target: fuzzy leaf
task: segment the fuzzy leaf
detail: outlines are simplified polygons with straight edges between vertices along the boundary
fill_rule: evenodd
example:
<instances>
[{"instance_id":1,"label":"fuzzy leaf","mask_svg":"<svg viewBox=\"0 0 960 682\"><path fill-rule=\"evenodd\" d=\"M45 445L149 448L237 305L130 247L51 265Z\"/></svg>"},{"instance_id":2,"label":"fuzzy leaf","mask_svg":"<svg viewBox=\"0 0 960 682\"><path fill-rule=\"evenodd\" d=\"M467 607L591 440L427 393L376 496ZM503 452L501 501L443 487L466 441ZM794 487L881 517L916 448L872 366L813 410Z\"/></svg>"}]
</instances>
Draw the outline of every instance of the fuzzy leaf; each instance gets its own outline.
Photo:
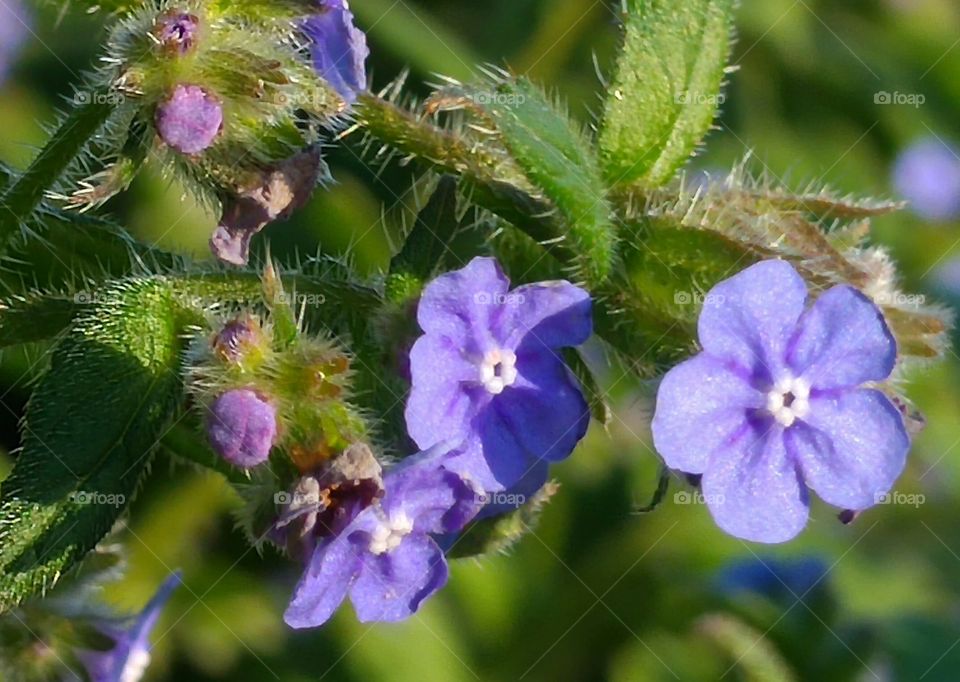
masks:
<instances>
[{"instance_id":1,"label":"fuzzy leaf","mask_svg":"<svg viewBox=\"0 0 960 682\"><path fill-rule=\"evenodd\" d=\"M506 147L532 183L556 206L564 218L566 236L578 257L580 273L588 282L599 283L609 276L615 260L617 242L616 231L611 220L612 209L606 197L606 189L591 145L565 114L549 100L540 89L525 79L507 79L500 82L494 91L467 91L466 96L493 121Z\"/></svg>"},{"instance_id":2,"label":"fuzzy leaf","mask_svg":"<svg viewBox=\"0 0 960 682\"><path fill-rule=\"evenodd\" d=\"M601 157L608 180L613 185L637 183L647 186L659 186L671 179L676 171L694 152L709 129L722 98L720 94L730 48L734 0L628 0L623 49L605 109L600 138Z\"/></svg>"},{"instance_id":3,"label":"fuzzy leaf","mask_svg":"<svg viewBox=\"0 0 960 682\"><path fill-rule=\"evenodd\" d=\"M0 348L50 339L59 334L69 326L79 307L76 299L60 296L30 295L14 297L0 301Z\"/></svg>"},{"instance_id":4,"label":"fuzzy leaf","mask_svg":"<svg viewBox=\"0 0 960 682\"><path fill-rule=\"evenodd\" d=\"M0 611L12 608L25 598L49 589L108 533L137 489L153 451L175 409L182 392L180 373L182 324L175 298L164 279L122 281L105 289L98 303L81 313L69 334L54 348L50 368L39 383L28 406L23 427L23 448L12 473L0 490Z\"/></svg>"}]
</instances>

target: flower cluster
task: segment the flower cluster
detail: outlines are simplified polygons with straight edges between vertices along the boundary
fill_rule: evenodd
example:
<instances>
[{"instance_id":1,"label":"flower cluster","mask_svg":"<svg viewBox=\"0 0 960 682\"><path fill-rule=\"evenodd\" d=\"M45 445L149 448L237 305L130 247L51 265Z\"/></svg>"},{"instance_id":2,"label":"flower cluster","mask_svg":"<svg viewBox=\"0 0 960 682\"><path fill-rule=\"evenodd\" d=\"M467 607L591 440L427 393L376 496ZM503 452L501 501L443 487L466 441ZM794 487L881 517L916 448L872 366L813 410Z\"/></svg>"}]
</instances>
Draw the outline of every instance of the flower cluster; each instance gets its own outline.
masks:
<instances>
[{"instance_id":1,"label":"flower cluster","mask_svg":"<svg viewBox=\"0 0 960 682\"><path fill-rule=\"evenodd\" d=\"M757 264L712 288L699 320L699 337L703 352L669 371L660 386L652 427L655 445L669 467L702 477L703 495L718 525L731 534L749 540L774 543L789 540L800 532L808 519L808 488L812 488L823 500L844 510L861 510L873 505L889 490L904 467L910 441L900 411L884 393L865 384L887 380L894 368L898 349L879 309L860 292L843 284L827 290L808 308L806 283L789 263L775 260Z\"/></svg>"},{"instance_id":2,"label":"flower cluster","mask_svg":"<svg viewBox=\"0 0 960 682\"><path fill-rule=\"evenodd\" d=\"M592 331L590 296L566 281L531 284L512 290L495 259L478 257L461 270L442 275L424 288L417 316L424 333L410 352L412 387L406 411L407 431L423 451L388 469L381 479L379 465L369 449L353 447L299 481L277 523L283 543L295 554L307 554L307 567L285 616L292 627L315 627L325 622L348 595L361 621L393 621L408 617L447 581L447 565L443 549L482 511L486 515L507 511L490 503L490 492L517 490L533 493L546 482L548 463L567 457L586 432L590 414L579 388L558 354L562 348L583 343Z\"/></svg>"}]
</instances>

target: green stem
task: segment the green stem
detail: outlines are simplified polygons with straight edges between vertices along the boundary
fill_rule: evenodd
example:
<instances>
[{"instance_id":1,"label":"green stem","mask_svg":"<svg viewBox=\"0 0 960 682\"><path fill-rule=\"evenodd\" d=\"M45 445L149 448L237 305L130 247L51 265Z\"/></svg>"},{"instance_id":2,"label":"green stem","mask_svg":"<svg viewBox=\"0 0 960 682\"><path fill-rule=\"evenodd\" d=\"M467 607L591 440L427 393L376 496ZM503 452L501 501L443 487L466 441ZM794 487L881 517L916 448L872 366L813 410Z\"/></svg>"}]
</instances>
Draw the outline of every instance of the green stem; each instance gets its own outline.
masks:
<instances>
[{"instance_id":1,"label":"green stem","mask_svg":"<svg viewBox=\"0 0 960 682\"><path fill-rule=\"evenodd\" d=\"M0 197L0 253L4 250L26 220L37 208L46 192L52 188L94 135L107 120L116 107L116 98L94 92L87 102L73 109L57 131L28 168Z\"/></svg>"}]
</instances>

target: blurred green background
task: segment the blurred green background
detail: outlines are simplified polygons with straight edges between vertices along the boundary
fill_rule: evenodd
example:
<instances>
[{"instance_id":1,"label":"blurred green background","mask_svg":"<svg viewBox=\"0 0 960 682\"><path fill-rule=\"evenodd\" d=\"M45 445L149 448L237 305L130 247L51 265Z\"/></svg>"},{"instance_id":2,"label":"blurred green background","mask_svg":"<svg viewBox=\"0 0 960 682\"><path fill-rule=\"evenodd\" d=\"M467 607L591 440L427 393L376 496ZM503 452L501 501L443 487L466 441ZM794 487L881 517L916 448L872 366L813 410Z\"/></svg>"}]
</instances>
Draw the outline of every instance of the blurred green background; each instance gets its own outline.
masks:
<instances>
[{"instance_id":1,"label":"blurred green background","mask_svg":"<svg viewBox=\"0 0 960 682\"><path fill-rule=\"evenodd\" d=\"M960 360L950 351L947 361L913 371L907 392L928 420L897 489L902 503L875 507L845 527L826 506L815 506L807 532L785 547L760 547L727 537L715 527L703 505L676 503L677 484L657 512L639 514L657 486L657 463L649 444L650 390L612 372L606 380L618 414L607 433L595 427L584 447L554 471L563 486L538 526L511 554L454 564L450 586L406 624L363 626L347 607L322 631L291 632L280 618L299 571L293 564L246 548L228 513L238 501L220 479L156 461L153 478L121 534L130 550L129 574L105 595L120 609L137 610L172 567L183 567L186 579L157 629L152 680L370 680L455 682L461 680L787 680L787 667L798 680L958 680L960 671ZM732 76L722 117L693 168L722 172L752 150L751 170L796 188L815 180L858 195L892 197L891 168L896 156L920 138L960 141L960 6L953 0L742 0ZM409 64L409 89L422 95L436 72L467 79L476 63L506 64L556 89L585 123L600 107L598 69L607 73L617 45L616 1L578 0L352 0L359 23L370 32L374 87L383 87ZM320 193L293 221L268 229L273 254L349 252L363 270L373 272L386 264L398 213L414 209L415 168L381 168L360 160L356 146L329 153L337 186ZM0 158L22 168L81 72L94 64L105 30L102 16L30 6L33 31L0 94ZM183 198L184 191L153 170L107 207L142 239L206 259L206 242L215 219ZM936 273L960 251L960 222L928 223L908 211L876 221L874 239L894 252L909 288L950 305L960 298L938 284ZM733 562L756 561L819 559L826 574L816 586L763 588L733 591L718 574ZM8 452L17 446L16 424L27 396L35 352L6 354L0 369L0 438ZM877 92L923 94L922 106L876 104Z\"/></svg>"}]
</instances>

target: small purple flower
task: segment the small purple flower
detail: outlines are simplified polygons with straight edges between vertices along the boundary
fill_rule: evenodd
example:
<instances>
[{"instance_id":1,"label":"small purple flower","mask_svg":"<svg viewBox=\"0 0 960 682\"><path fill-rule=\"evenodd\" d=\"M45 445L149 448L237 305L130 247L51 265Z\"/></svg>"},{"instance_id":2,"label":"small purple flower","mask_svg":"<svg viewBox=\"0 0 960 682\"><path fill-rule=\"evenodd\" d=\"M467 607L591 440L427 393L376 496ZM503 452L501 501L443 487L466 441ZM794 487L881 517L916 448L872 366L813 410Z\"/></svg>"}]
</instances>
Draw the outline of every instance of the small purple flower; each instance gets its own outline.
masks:
<instances>
[{"instance_id":1,"label":"small purple flower","mask_svg":"<svg viewBox=\"0 0 960 682\"><path fill-rule=\"evenodd\" d=\"M319 12L303 22L303 30L311 42L311 54L315 69L349 105L356 101L357 93L367 88L365 61L369 54L365 34L354 25L354 17L346 0L318 0Z\"/></svg>"},{"instance_id":2,"label":"small purple flower","mask_svg":"<svg viewBox=\"0 0 960 682\"><path fill-rule=\"evenodd\" d=\"M210 408L207 420L207 434L211 445L218 454L236 467L251 468L267 461L277 434L277 410L268 402L249 389L234 389L226 392L216 399Z\"/></svg>"},{"instance_id":3,"label":"small purple flower","mask_svg":"<svg viewBox=\"0 0 960 682\"><path fill-rule=\"evenodd\" d=\"M924 218L933 221L946 221L960 217L960 157L957 150L935 138L929 138L916 143L903 152L896 162L893 172L893 180L897 193L910 202L910 208Z\"/></svg>"},{"instance_id":4,"label":"small purple flower","mask_svg":"<svg viewBox=\"0 0 960 682\"><path fill-rule=\"evenodd\" d=\"M199 27L199 18L195 15L177 11L173 11L159 18L156 33L158 39L165 50L178 54L185 54L193 48Z\"/></svg>"},{"instance_id":5,"label":"small purple flower","mask_svg":"<svg viewBox=\"0 0 960 682\"><path fill-rule=\"evenodd\" d=\"M326 622L349 594L359 621L400 621L415 613L424 601L444 586L449 575L445 557L432 535L452 533L462 529L475 515L480 504L478 491L462 478L441 466L446 451L439 448L407 458L384 477L385 493L380 503L363 508L341 532L318 543L283 618L293 628L317 627Z\"/></svg>"},{"instance_id":6,"label":"small purple flower","mask_svg":"<svg viewBox=\"0 0 960 682\"><path fill-rule=\"evenodd\" d=\"M5 80L10 64L27 35L29 31L25 12L19 0L6 0L0 3L0 84Z\"/></svg>"},{"instance_id":7,"label":"small purple flower","mask_svg":"<svg viewBox=\"0 0 960 682\"><path fill-rule=\"evenodd\" d=\"M177 85L169 98L158 106L156 113L156 125L161 137L166 144L184 154L196 154L203 151L212 145L223 124L223 111L219 100L199 86L193 85Z\"/></svg>"},{"instance_id":8,"label":"small purple flower","mask_svg":"<svg viewBox=\"0 0 960 682\"><path fill-rule=\"evenodd\" d=\"M702 493L716 522L725 532L749 540L774 543L789 540L800 532L808 519L808 486L828 503L843 509L861 510L871 506L889 490L903 469L910 442L900 412L882 392L862 384L887 380L896 364L896 344L878 308L857 290L843 285L829 289L808 309L806 284L789 263L777 260L762 262L717 285L709 293L699 320L699 337L703 352L669 371L660 386L652 428L655 445L669 467L702 476Z\"/></svg>"},{"instance_id":9,"label":"small purple flower","mask_svg":"<svg viewBox=\"0 0 960 682\"><path fill-rule=\"evenodd\" d=\"M589 422L589 409L576 382L560 357L560 348L582 344L592 333L591 302L588 292L564 281L531 284L509 291L509 281L493 258L475 258L463 269L440 276L425 288L418 309L418 322L425 333L414 345L409 356L412 386L405 414L408 433L421 449L443 442L459 443L462 451L446 464L490 492L511 488L532 469L547 472L541 461L555 462L567 458L586 433Z\"/></svg>"},{"instance_id":10,"label":"small purple flower","mask_svg":"<svg viewBox=\"0 0 960 682\"><path fill-rule=\"evenodd\" d=\"M106 651L83 650L77 651L77 657L84 666L92 682L140 682L150 662L150 647L149 636L172 593L181 582L181 575L177 572L168 577L141 613L130 622L118 621L104 621L96 624L96 628L105 636L114 641L114 646Z\"/></svg>"}]
</instances>

